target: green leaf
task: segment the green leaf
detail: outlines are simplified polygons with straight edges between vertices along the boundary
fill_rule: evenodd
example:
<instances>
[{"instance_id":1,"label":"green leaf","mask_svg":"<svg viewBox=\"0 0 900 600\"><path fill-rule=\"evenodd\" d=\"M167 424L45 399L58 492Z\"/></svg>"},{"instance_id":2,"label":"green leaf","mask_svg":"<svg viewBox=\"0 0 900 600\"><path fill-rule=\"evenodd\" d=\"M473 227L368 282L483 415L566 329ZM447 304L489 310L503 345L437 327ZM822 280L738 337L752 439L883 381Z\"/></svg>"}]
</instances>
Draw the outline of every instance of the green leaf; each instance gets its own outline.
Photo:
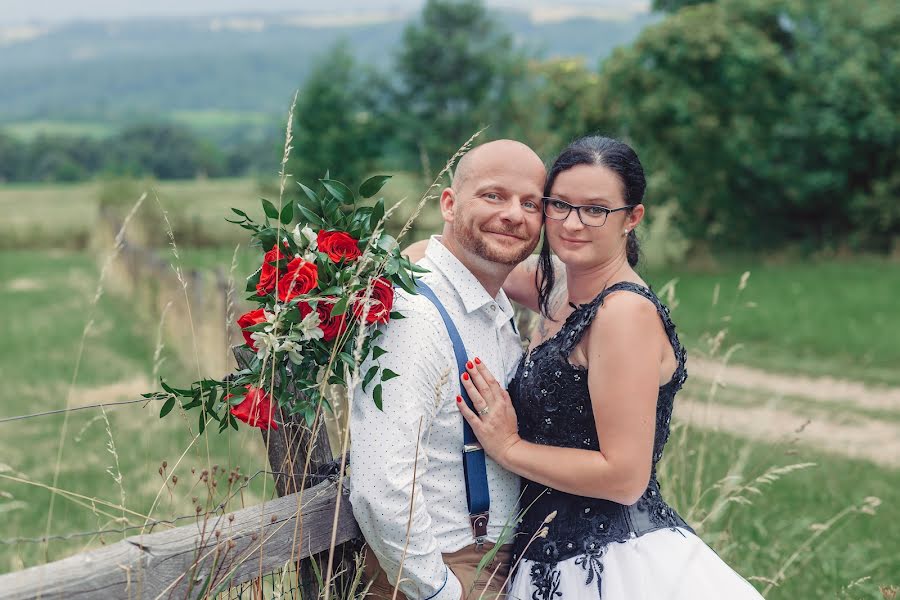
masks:
<instances>
[{"instance_id":1,"label":"green leaf","mask_svg":"<svg viewBox=\"0 0 900 600\"><path fill-rule=\"evenodd\" d=\"M359 196L363 198L370 198L376 195L392 176L388 175L376 175L369 178L360 185L359 190Z\"/></svg>"},{"instance_id":2,"label":"green leaf","mask_svg":"<svg viewBox=\"0 0 900 600\"><path fill-rule=\"evenodd\" d=\"M374 230L378 223L383 218L385 213L384 201L383 197L377 201L373 207L372 213L369 217L369 229ZM379 239L379 248L381 243L381 239Z\"/></svg>"},{"instance_id":3,"label":"green leaf","mask_svg":"<svg viewBox=\"0 0 900 600\"><path fill-rule=\"evenodd\" d=\"M345 313L348 307L349 297L345 296L339 300L334 305L330 314L332 318L339 316Z\"/></svg>"},{"instance_id":4,"label":"green leaf","mask_svg":"<svg viewBox=\"0 0 900 600\"><path fill-rule=\"evenodd\" d=\"M205 421L205 414L202 410L199 414L198 422L198 426L199 434L200 434L204 433L206 424Z\"/></svg>"},{"instance_id":5,"label":"green leaf","mask_svg":"<svg viewBox=\"0 0 900 600\"><path fill-rule=\"evenodd\" d=\"M392 320L398 320L406 318L403 314L397 311L394 311L389 313L389 318Z\"/></svg>"},{"instance_id":6,"label":"green leaf","mask_svg":"<svg viewBox=\"0 0 900 600\"><path fill-rule=\"evenodd\" d=\"M379 239L376 245L379 248L387 252L390 252L399 245L394 237L384 232Z\"/></svg>"},{"instance_id":7,"label":"green leaf","mask_svg":"<svg viewBox=\"0 0 900 600\"><path fill-rule=\"evenodd\" d=\"M175 406L176 396L171 396L163 405L160 411L159 417L162 418L166 416L173 408Z\"/></svg>"},{"instance_id":8,"label":"green leaf","mask_svg":"<svg viewBox=\"0 0 900 600\"><path fill-rule=\"evenodd\" d=\"M416 285L414 281L407 271L403 269L400 269L397 274L401 287L405 290L411 294L416 294Z\"/></svg>"},{"instance_id":9,"label":"green leaf","mask_svg":"<svg viewBox=\"0 0 900 600\"><path fill-rule=\"evenodd\" d=\"M293 219L293 203L288 201L283 207L279 217L281 224L288 225Z\"/></svg>"},{"instance_id":10,"label":"green leaf","mask_svg":"<svg viewBox=\"0 0 900 600\"><path fill-rule=\"evenodd\" d=\"M371 382L373 380L379 369L378 365L374 365L368 369L363 379L362 386L362 390L365 391L365 389Z\"/></svg>"},{"instance_id":11,"label":"green leaf","mask_svg":"<svg viewBox=\"0 0 900 600\"><path fill-rule=\"evenodd\" d=\"M384 349L380 347L377 346L373 348L372 355L373 359L376 360L380 358L382 356L388 352Z\"/></svg>"},{"instance_id":12,"label":"green leaf","mask_svg":"<svg viewBox=\"0 0 900 600\"><path fill-rule=\"evenodd\" d=\"M314 207L318 207L320 203L318 198L316 194L312 189L305 185L301 182L297 182L303 191Z\"/></svg>"},{"instance_id":13,"label":"green leaf","mask_svg":"<svg viewBox=\"0 0 900 600\"><path fill-rule=\"evenodd\" d=\"M263 198L261 201L263 208L264 212L266 216L273 219L278 218L279 214L277 208L268 200Z\"/></svg>"},{"instance_id":14,"label":"green leaf","mask_svg":"<svg viewBox=\"0 0 900 600\"><path fill-rule=\"evenodd\" d=\"M268 228L261 231L256 234L257 239L259 239L261 244L264 249L269 250L274 246L278 239L276 231L270 228Z\"/></svg>"},{"instance_id":15,"label":"green leaf","mask_svg":"<svg viewBox=\"0 0 900 600\"><path fill-rule=\"evenodd\" d=\"M324 223L320 217L302 204L298 203L297 208L300 213L305 220L306 218L306 224L311 224L321 228L324 226Z\"/></svg>"},{"instance_id":16,"label":"green leaf","mask_svg":"<svg viewBox=\"0 0 900 600\"><path fill-rule=\"evenodd\" d=\"M376 406L379 410L383 411L382 398L382 385L380 384L376 385L373 391L373 399Z\"/></svg>"},{"instance_id":17,"label":"green leaf","mask_svg":"<svg viewBox=\"0 0 900 600\"><path fill-rule=\"evenodd\" d=\"M389 369L383 369L381 377L381 381L384 382L399 376L399 374L394 372Z\"/></svg>"},{"instance_id":18,"label":"green leaf","mask_svg":"<svg viewBox=\"0 0 900 600\"><path fill-rule=\"evenodd\" d=\"M229 209L238 215L247 218L249 218L247 214L243 211L232 207L233 208Z\"/></svg>"},{"instance_id":19,"label":"green leaf","mask_svg":"<svg viewBox=\"0 0 900 600\"><path fill-rule=\"evenodd\" d=\"M322 179L321 182L326 189L332 196L343 204L348 205L354 204L355 200L353 193L346 185L336 180Z\"/></svg>"}]
</instances>

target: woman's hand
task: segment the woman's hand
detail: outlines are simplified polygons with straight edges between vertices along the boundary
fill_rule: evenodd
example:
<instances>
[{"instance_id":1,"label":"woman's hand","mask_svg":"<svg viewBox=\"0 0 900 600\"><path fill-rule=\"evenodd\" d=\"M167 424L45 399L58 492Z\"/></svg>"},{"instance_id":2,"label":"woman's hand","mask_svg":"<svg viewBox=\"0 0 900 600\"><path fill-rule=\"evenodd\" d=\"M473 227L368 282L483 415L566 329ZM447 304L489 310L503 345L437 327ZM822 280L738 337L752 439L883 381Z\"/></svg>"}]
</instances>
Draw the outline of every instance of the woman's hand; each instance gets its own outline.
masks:
<instances>
[{"instance_id":1,"label":"woman's hand","mask_svg":"<svg viewBox=\"0 0 900 600\"><path fill-rule=\"evenodd\" d=\"M461 398L457 396L457 406L469 424L487 454L491 456L497 463L506 468L508 454L511 448L522 440L518 434L517 417L507 391L503 389L478 357L467 363L467 371L461 375L462 384L471 399L475 409L474 413Z\"/></svg>"}]
</instances>

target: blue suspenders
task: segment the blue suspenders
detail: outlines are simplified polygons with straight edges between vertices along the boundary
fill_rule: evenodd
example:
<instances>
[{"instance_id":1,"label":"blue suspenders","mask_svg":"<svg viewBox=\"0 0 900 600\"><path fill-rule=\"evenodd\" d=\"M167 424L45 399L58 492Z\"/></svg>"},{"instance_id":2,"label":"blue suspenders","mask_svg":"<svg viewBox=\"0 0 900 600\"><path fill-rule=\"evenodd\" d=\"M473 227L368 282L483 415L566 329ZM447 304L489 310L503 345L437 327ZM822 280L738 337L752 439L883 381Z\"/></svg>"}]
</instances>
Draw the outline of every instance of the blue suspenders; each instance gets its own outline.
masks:
<instances>
[{"instance_id":1,"label":"blue suspenders","mask_svg":"<svg viewBox=\"0 0 900 600\"><path fill-rule=\"evenodd\" d=\"M486 537L489 518L490 500L485 461L485 454L469 423L463 419L463 461L467 501L473 535L477 545L482 545ZM459 374L465 372L468 359L464 344L454 323L441 302L428 285L418 279L417 283L418 292L433 303L442 317L452 343ZM461 395L470 409L475 410L465 388L460 385Z\"/></svg>"}]
</instances>

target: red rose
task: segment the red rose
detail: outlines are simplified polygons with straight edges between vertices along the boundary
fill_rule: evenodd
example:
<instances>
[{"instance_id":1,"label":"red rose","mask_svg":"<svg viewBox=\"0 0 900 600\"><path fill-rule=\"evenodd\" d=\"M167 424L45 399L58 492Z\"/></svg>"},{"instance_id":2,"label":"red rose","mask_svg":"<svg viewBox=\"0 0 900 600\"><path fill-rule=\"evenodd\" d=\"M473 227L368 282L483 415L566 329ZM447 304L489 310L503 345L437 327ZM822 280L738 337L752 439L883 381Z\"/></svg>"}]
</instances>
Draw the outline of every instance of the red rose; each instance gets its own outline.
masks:
<instances>
[{"instance_id":1,"label":"red rose","mask_svg":"<svg viewBox=\"0 0 900 600\"><path fill-rule=\"evenodd\" d=\"M271 250L265 253L259 281L256 287L258 296L264 296L274 291L276 285L276 281L279 277L279 270L275 264L283 258L280 249L276 243Z\"/></svg>"},{"instance_id":2,"label":"red rose","mask_svg":"<svg viewBox=\"0 0 900 600\"><path fill-rule=\"evenodd\" d=\"M361 252L358 247L358 241L348 234L340 231L319 231L317 235L317 246L319 251L326 253L333 262L337 263L344 259L349 262L354 260L361 256Z\"/></svg>"},{"instance_id":3,"label":"red rose","mask_svg":"<svg viewBox=\"0 0 900 600\"><path fill-rule=\"evenodd\" d=\"M240 420L250 425L265 430L271 428L277 430L278 426L273 417L274 413L274 408L271 402L270 396L261 388L257 388L251 385L246 385L247 391L242 402L230 409L231 414ZM225 399L226 401L234 395L229 394Z\"/></svg>"},{"instance_id":4,"label":"red rose","mask_svg":"<svg viewBox=\"0 0 900 600\"><path fill-rule=\"evenodd\" d=\"M366 307L363 302L365 298L365 290L358 292L356 301L353 304L353 313L356 318L362 318L362 314L366 314L366 323L370 324L375 323L386 323L389 319L394 297L394 291L389 281L383 278L379 278L374 281L369 299L368 308L368 312L366 312Z\"/></svg>"},{"instance_id":5,"label":"red rose","mask_svg":"<svg viewBox=\"0 0 900 600\"><path fill-rule=\"evenodd\" d=\"M320 322L319 326L323 332L323 341L331 341L343 334L347 328L346 312L338 316L332 318L330 314L336 299L333 298L319 302L316 309L319 316Z\"/></svg>"},{"instance_id":6,"label":"red rose","mask_svg":"<svg viewBox=\"0 0 900 600\"><path fill-rule=\"evenodd\" d=\"M238 318L237 323L242 330L243 337L248 346L255 352L258 350L251 336L251 333L245 329L256 324L261 323L266 321L264 310L261 308L247 313Z\"/></svg>"},{"instance_id":7,"label":"red rose","mask_svg":"<svg viewBox=\"0 0 900 600\"><path fill-rule=\"evenodd\" d=\"M299 295L306 294L318 284L318 278L317 266L313 263L307 261L299 257L292 260L287 266L287 270L279 282L278 287L278 297L282 302L286 302Z\"/></svg>"}]
</instances>

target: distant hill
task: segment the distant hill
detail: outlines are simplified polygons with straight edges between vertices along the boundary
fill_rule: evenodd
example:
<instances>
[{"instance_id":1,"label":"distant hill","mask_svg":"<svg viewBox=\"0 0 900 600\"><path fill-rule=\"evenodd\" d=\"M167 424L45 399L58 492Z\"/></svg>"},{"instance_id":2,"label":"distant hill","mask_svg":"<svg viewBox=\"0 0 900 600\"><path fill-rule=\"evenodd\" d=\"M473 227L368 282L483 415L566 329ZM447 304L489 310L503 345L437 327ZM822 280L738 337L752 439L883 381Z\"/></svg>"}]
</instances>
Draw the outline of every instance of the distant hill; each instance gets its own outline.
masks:
<instances>
[{"instance_id":1,"label":"distant hill","mask_svg":"<svg viewBox=\"0 0 900 600\"><path fill-rule=\"evenodd\" d=\"M301 85L316 57L341 39L346 39L361 60L381 66L388 64L398 45L406 20L388 16L342 20L278 15L220 17L194 17L130 20L114 22L76 22L55 26L34 26L0 29L0 125L18 122L79 120L108 123L192 111L283 115L293 91ZM564 13L538 19L531 13L504 10L496 14L522 47L540 57L580 55L594 65L616 46L631 42L655 16L642 14L603 18Z\"/></svg>"}]
</instances>

